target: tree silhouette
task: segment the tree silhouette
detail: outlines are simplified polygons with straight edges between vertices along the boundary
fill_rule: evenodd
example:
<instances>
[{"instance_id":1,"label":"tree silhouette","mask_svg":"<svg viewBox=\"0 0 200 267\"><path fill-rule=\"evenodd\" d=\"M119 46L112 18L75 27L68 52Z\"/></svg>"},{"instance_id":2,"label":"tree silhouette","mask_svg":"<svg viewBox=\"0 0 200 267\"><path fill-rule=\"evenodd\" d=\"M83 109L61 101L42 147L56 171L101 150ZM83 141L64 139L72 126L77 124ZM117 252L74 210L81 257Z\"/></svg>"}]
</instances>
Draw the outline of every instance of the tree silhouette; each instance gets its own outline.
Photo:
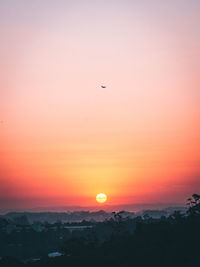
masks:
<instances>
[{"instance_id":1,"label":"tree silhouette","mask_svg":"<svg viewBox=\"0 0 200 267\"><path fill-rule=\"evenodd\" d=\"M189 206L188 212L187 210L188 215L192 216L196 216L200 215L200 195L198 194L194 194L193 193L192 198L188 198L187 202L188 201L187 205Z\"/></svg>"}]
</instances>

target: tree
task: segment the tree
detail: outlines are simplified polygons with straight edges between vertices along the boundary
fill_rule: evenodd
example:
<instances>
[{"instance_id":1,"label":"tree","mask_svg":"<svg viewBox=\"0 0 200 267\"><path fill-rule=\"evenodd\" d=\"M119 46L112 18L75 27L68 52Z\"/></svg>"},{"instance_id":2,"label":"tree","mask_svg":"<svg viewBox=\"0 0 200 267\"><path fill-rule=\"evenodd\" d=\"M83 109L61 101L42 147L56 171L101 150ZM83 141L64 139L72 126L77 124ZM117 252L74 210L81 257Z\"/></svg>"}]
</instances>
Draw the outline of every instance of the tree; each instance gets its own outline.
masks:
<instances>
[{"instance_id":1,"label":"tree","mask_svg":"<svg viewBox=\"0 0 200 267\"><path fill-rule=\"evenodd\" d=\"M200 195L198 194L194 194L193 193L192 198L188 198L188 203L186 204L190 207L189 208L187 212L190 216L199 216L200 214Z\"/></svg>"}]
</instances>

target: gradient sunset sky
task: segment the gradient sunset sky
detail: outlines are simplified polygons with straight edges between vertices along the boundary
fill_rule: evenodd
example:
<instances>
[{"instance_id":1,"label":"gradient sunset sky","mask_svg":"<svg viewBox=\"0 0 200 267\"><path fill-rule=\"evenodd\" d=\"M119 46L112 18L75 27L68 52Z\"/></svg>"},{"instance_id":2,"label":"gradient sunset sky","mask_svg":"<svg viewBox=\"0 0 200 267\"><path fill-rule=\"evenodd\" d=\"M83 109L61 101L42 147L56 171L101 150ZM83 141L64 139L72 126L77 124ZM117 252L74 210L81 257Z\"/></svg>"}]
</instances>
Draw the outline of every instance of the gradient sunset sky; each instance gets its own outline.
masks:
<instances>
[{"instance_id":1,"label":"gradient sunset sky","mask_svg":"<svg viewBox=\"0 0 200 267\"><path fill-rule=\"evenodd\" d=\"M151 0L47 0L1 0L0 6L0 208L18 208L42 206L71 205L96 206L96 194L102 192L107 194L109 206L127 203L158 203L165 202L184 203L192 193L200 193L200 4L199 0L171 0L167 1Z\"/></svg>"}]
</instances>

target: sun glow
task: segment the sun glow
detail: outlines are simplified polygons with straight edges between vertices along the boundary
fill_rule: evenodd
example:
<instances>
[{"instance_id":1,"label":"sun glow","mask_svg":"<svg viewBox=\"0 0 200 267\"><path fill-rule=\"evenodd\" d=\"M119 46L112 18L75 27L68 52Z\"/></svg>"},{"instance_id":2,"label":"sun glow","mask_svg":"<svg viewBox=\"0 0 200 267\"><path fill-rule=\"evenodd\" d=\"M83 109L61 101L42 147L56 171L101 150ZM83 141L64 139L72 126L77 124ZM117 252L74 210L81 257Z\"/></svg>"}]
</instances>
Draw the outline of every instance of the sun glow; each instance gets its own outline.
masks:
<instances>
[{"instance_id":1,"label":"sun glow","mask_svg":"<svg viewBox=\"0 0 200 267\"><path fill-rule=\"evenodd\" d=\"M99 193L98 195L97 193L96 200L98 203L103 203L107 201L107 196L103 193Z\"/></svg>"}]
</instances>

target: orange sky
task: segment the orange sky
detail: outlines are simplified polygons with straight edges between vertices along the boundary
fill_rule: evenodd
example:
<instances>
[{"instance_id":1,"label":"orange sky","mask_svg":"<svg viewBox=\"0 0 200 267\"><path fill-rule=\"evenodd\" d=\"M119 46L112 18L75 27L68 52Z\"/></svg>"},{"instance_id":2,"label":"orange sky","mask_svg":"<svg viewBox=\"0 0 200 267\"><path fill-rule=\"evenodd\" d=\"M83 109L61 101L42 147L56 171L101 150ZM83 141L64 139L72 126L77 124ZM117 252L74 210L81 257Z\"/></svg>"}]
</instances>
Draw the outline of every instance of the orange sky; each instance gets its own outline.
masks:
<instances>
[{"instance_id":1,"label":"orange sky","mask_svg":"<svg viewBox=\"0 0 200 267\"><path fill-rule=\"evenodd\" d=\"M0 23L2 31L0 37L0 198L0 208L25 207L56 205L96 205L95 197L97 193L104 192L108 197L107 204L176 202L183 203L191 194L200 191L200 73L200 20L199 16L200 4L196 1L170 1L166 3L154 0L142 1L96 1L50 1L19 1L9 0L0 3ZM104 90L102 84L108 86Z\"/></svg>"}]
</instances>

